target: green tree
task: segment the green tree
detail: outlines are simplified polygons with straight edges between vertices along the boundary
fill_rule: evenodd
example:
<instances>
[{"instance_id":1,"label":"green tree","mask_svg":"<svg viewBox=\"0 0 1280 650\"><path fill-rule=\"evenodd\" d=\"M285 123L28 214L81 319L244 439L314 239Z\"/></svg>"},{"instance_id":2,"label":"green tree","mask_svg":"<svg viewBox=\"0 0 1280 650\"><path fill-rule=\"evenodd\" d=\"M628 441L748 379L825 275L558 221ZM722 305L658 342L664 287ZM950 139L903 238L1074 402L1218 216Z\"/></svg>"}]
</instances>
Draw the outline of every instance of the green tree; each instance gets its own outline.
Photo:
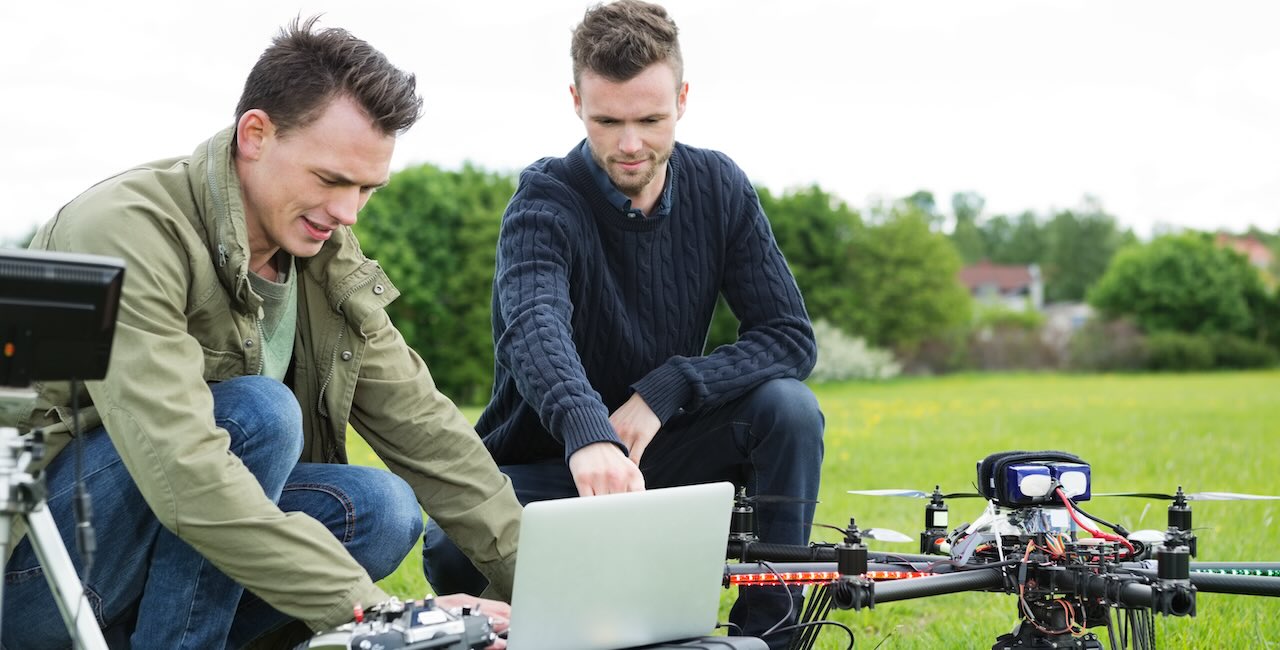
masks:
<instances>
[{"instance_id":1,"label":"green tree","mask_svg":"<svg viewBox=\"0 0 1280 650\"><path fill-rule=\"evenodd\" d=\"M926 190L919 190L904 198L899 202L922 215L927 221L931 229L938 230L943 222L943 216L938 210L934 194Z\"/></svg>"},{"instance_id":2,"label":"green tree","mask_svg":"<svg viewBox=\"0 0 1280 650\"><path fill-rule=\"evenodd\" d=\"M776 196L766 188L757 186L761 206L770 221L771 227L805 300L807 310L813 320L824 318L834 323L848 323L852 318L854 303L849 291L852 241L862 225L860 215L837 197L812 185ZM714 316L706 348L736 341L739 323L722 298Z\"/></svg>"},{"instance_id":3,"label":"green tree","mask_svg":"<svg viewBox=\"0 0 1280 650\"><path fill-rule=\"evenodd\" d=\"M515 188L512 176L485 172L468 164L460 171L444 171L426 164L397 171L388 186L373 195L355 227L366 255L379 261L402 294L387 310L409 344L427 361L439 388L461 403L483 403L491 387L493 362L490 309L496 245L501 215Z\"/></svg>"},{"instance_id":4,"label":"green tree","mask_svg":"<svg viewBox=\"0 0 1280 650\"><path fill-rule=\"evenodd\" d=\"M994 219L986 224L984 231L988 233L989 252L991 261L1000 264L1024 264L1038 263L1043 260L1047 248L1045 231L1035 214L1029 211L1024 211L1012 223L1005 217Z\"/></svg>"},{"instance_id":5,"label":"green tree","mask_svg":"<svg viewBox=\"0 0 1280 650\"><path fill-rule=\"evenodd\" d=\"M1117 253L1108 270L1088 294L1088 301L1104 315L1113 318L1131 314L1145 333L1176 332L1194 334L1232 334L1255 338L1259 335L1258 316L1266 310L1268 298L1257 273L1243 256L1231 250L1215 246L1210 236L1198 232L1160 237L1148 244L1130 246Z\"/></svg>"},{"instance_id":6,"label":"green tree","mask_svg":"<svg viewBox=\"0 0 1280 650\"><path fill-rule=\"evenodd\" d=\"M985 199L980 195L975 192L969 191L957 192L952 195L951 201L953 213L957 220L965 220L975 222L979 219L985 205Z\"/></svg>"},{"instance_id":7,"label":"green tree","mask_svg":"<svg viewBox=\"0 0 1280 650\"><path fill-rule=\"evenodd\" d=\"M978 223L985 201L981 196L973 192L957 192L951 198L955 223L950 239L965 264L972 264L989 257L986 239Z\"/></svg>"},{"instance_id":8,"label":"green tree","mask_svg":"<svg viewBox=\"0 0 1280 650\"><path fill-rule=\"evenodd\" d=\"M769 217L774 233L801 290L812 319L823 318L833 322L849 322L854 307L846 289L852 279L852 263L851 256L853 241L862 228L862 218L844 202L815 185L800 190L788 192L776 198L765 188L758 189L762 206Z\"/></svg>"},{"instance_id":9,"label":"green tree","mask_svg":"<svg viewBox=\"0 0 1280 650\"><path fill-rule=\"evenodd\" d=\"M1117 227L1115 218L1105 212L1097 201L1087 197L1079 208L1057 212L1044 227L1046 245L1041 263L1045 279L1045 297L1048 302L1083 300L1088 289L1103 275L1116 251L1123 246L1137 240L1130 231L1121 232Z\"/></svg>"},{"instance_id":10,"label":"green tree","mask_svg":"<svg viewBox=\"0 0 1280 650\"><path fill-rule=\"evenodd\" d=\"M922 341L942 335L969 320L970 296L956 278L961 264L959 256L946 237L931 230L931 216L909 199L895 205L886 213L880 215L854 239L852 249L851 281L848 287L851 298L856 301L856 310L850 322L836 324L878 346L910 350Z\"/></svg>"}]
</instances>

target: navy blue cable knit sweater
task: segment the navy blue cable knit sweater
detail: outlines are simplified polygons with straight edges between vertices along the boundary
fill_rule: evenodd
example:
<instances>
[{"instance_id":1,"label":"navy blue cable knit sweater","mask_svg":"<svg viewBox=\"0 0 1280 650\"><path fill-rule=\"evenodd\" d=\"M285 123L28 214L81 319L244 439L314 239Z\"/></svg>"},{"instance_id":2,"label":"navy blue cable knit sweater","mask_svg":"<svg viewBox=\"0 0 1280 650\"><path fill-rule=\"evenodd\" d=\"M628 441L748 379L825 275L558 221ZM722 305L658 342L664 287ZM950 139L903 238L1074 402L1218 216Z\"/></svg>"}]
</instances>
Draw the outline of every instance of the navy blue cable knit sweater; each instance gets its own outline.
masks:
<instances>
[{"instance_id":1,"label":"navy blue cable knit sweater","mask_svg":"<svg viewBox=\"0 0 1280 650\"><path fill-rule=\"evenodd\" d=\"M544 158L525 169L502 220L493 293L492 322L495 345L495 380L492 398L476 426L499 465L568 457L584 445L606 440L622 446L607 418L636 391L664 424L673 417L718 406L773 378L805 378L813 366L817 351L804 303L747 177L726 155L677 143L670 161L670 214L645 219L627 215L609 202L593 177L580 144L562 158ZM738 340L702 356L711 317L721 292L741 322Z\"/></svg>"}]
</instances>

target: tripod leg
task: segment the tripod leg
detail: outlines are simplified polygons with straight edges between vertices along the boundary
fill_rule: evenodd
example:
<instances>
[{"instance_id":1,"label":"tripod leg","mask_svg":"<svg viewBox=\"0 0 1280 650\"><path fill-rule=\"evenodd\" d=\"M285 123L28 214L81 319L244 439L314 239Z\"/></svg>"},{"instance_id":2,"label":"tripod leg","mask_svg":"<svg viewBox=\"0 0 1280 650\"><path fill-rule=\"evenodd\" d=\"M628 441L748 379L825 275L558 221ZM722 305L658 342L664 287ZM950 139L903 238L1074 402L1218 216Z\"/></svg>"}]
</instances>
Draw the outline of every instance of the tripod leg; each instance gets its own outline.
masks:
<instances>
[{"instance_id":1,"label":"tripod leg","mask_svg":"<svg viewBox=\"0 0 1280 650\"><path fill-rule=\"evenodd\" d=\"M108 650L105 641L79 579L50 513L44 505L40 504L30 512L24 515L28 524L32 547L38 557L65 624L75 647L87 650Z\"/></svg>"}]
</instances>

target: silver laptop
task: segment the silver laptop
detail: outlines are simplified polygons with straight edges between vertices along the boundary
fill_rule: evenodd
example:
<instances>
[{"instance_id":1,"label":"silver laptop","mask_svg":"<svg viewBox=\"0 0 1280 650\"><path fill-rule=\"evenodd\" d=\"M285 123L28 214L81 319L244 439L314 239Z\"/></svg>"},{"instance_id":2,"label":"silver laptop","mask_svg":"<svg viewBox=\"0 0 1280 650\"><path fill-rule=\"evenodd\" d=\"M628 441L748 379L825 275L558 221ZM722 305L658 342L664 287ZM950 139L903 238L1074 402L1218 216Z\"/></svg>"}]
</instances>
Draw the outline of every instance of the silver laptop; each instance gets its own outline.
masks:
<instances>
[{"instance_id":1,"label":"silver laptop","mask_svg":"<svg viewBox=\"0 0 1280 650\"><path fill-rule=\"evenodd\" d=\"M724 482L612 495L533 502L524 508L513 592L509 645L510 650L611 650L709 635L714 629L717 618L734 486Z\"/></svg>"}]
</instances>

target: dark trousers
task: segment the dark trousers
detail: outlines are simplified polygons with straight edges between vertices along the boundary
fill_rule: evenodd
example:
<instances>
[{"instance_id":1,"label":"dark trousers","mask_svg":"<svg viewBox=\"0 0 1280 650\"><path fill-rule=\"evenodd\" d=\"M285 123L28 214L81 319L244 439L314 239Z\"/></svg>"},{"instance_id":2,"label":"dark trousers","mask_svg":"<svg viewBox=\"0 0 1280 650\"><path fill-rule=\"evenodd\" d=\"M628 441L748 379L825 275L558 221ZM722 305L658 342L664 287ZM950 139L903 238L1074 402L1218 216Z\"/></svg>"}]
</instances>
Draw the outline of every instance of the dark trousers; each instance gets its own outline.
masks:
<instances>
[{"instance_id":1,"label":"dark trousers","mask_svg":"<svg viewBox=\"0 0 1280 650\"><path fill-rule=\"evenodd\" d=\"M642 456L640 467L649 489L726 480L745 487L749 495L781 495L813 501L817 498L823 450L824 419L813 394L802 382L788 378L768 381L744 396L719 407L673 418L660 430ZM792 636L791 631L765 632L795 623L803 597L799 588L751 587L742 590L730 613L730 620L747 636L762 636L773 650L785 648ZM432 521L424 534L424 572L436 593L480 593L486 585L485 579ZM499 467L511 479L520 503L577 496L577 491L567 465L559 458L547 462ZM756 529L761 541L782 544L808 544L815 503L778 503L772 501L756 505Z\"/></svg>"}]
</instances>

